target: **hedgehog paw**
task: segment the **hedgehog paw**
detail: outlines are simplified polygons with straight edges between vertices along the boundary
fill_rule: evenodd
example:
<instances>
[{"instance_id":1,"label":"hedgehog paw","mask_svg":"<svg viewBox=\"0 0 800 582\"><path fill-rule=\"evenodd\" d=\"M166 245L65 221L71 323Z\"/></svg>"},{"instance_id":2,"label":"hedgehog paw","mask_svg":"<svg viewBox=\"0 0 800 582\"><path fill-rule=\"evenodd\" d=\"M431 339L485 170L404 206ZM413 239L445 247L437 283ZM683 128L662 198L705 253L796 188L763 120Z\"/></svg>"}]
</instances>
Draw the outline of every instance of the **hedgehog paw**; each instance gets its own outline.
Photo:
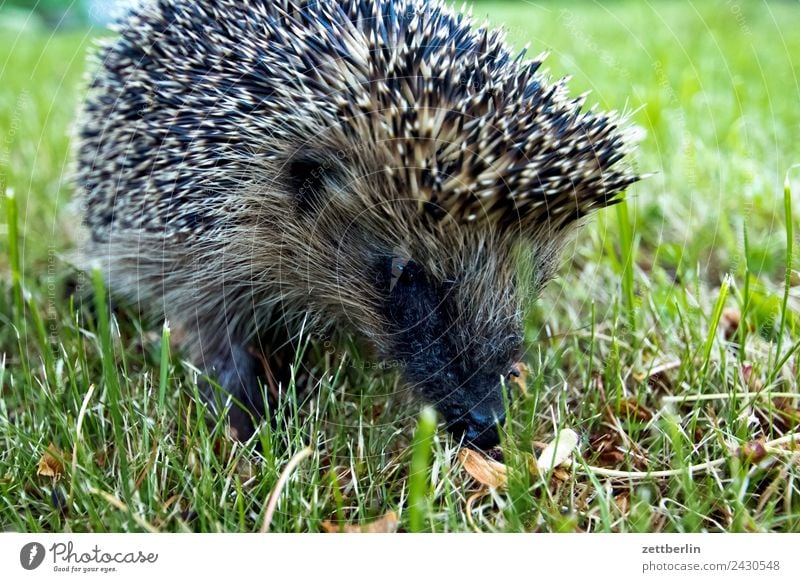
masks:
<instances>
[{"instance_id":1,"label":"hedgehog paw","mask_svg":"<svg viewBox=\"0 0 800 582\"><path fill-rule=\"evenodd\" d=\"M247 441L255 432L255 425L265 414L265 396L266 384L262 363L242 345L232 344L211 358L205 357L209 379L202 381L201 390L207 402L213 410L221 410L229 396L232 400L228 414L231 436L238 441Z\"/></svg>"}]
</instances>

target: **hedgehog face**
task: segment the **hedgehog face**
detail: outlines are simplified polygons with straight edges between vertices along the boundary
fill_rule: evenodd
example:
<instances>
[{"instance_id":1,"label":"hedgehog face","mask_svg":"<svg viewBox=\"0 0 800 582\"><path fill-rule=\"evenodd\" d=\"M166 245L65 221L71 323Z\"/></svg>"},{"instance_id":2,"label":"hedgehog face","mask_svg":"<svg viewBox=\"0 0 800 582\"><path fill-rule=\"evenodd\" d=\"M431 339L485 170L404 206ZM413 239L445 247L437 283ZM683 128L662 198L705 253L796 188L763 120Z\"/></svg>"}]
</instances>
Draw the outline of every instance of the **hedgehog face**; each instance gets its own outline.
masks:
<instances>
[{"instance_id":1,"label":"hedgehog face","mask_svg":"<svg viewBox=\"0 0 800 582\"><path fill-rule=\"evenodd\" d=\"M504 421L503 381L520 357L522 307L512 253L517 237L494 231L484 223L463 224L427 210L420 212L417 197L401 194L410 190L387 179L384 172L359 166L368 158L363 155L337 162L331 151L304 149L283 165L288 190L282 201L294 205L291 212L276 210L296 220L284 221L286 236L295 242L281 246L282 264L293 268L280 270L283 278L295 273L302 281L284 281L289 289L306 288L307 292L295 302L317 321L337 320L339 328L349 329L365 340L372 352L401 373L406 385L423 399L435 405L453 433L480 447L491 447L499 441L497 426ZM544 264L535 270L540 274L546 271Z\"/></svg>"},{"instance_id":2,"label":"hedgehog face","mask_svg":"<svg viewBox=\"0 0 800 582\"><path fill-rule=\"evenodd\" d=\"M452 278L439 280L413 259L395 257L383 264L382 271L389 274L389 287L383 308L387 329L384 348L400 366L405 382L426 400L433 403L444 417L450 431L477 446L487 448L496 445L499 440L497 426L503 423L505 416L503 381L519 357L521 342L520 324L516 302L503 280L503 273L493 272L488 264L482 272L463 271ZM491 295L491 303L485 303L482 294Z\"/></svg>"},{"instance_id":3,"label":"hedgehog face","mask_svg":"<svg viewBox=\"0 0 800 582\"><path fill-rule=\"evenodd\" d=\"M437 407L454 433L464 434L472 443L490 446L497 442L496 422L504 420L504 406L501 382L518 359L521 342L521 302L517 295L511 250L518 236L494 229L484 221L468 224L449 218L446 210L425 206L420 210L419 189L415 190L392 142L374 143L360 148L334 132L320 130L314 147L299 147L280 169L287 192L269 209L284 216L285 232L281 263L292 268L279 271L287 288L308 290L295 302L317 321L338 320L337 327L354 331L386 363L398 369L409 388ZM301 281L286 281L290 272L296 273ZM278 215L265 221L265 226L279 222ZM281 208L288 202L292 209Z\"/></svg>"}]
</instances>

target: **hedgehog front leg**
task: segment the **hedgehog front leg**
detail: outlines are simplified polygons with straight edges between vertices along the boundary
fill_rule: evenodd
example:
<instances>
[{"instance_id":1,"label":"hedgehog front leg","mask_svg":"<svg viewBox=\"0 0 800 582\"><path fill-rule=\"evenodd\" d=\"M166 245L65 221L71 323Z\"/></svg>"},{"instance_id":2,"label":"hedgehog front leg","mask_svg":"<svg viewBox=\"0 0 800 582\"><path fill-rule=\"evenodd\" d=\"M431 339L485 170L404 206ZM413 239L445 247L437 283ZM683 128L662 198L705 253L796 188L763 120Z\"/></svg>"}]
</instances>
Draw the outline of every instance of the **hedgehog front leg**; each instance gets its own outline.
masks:
<instances>
[{"instance_id":1,"label":"hedgehog front leg","mask_svg":"<svg viewBox=\"0 0 800 582\"><path fill-rule=\"evenodd\" d=\"M249 439L254 433L254 421L260 420L265 415L265 392L268 386L267 375L260 360L250 352L244 343L227 342L211 350L201 350L201 354L197 361L202 363L204 369L211 381L205 379L201 381L201 390L205 399L213 409L220 410L229 396L233 399L229 411L229 419L232 438L242 441Z\"/></svg>"}]
</instances>

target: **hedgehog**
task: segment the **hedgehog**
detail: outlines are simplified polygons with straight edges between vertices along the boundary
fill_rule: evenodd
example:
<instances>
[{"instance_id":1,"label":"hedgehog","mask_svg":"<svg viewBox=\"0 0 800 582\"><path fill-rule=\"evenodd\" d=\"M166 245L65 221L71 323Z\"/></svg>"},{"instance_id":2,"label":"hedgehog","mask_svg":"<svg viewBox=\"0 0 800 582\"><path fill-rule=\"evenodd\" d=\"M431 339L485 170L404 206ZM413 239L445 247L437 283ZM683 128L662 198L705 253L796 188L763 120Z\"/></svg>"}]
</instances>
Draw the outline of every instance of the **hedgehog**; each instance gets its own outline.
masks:
<instances>
[{"instance_id":1,"label":"hedgehog","mask_svg":"<svg viewBox=\"0 0 800 582\"><path fill-rule=\"evenodd\" d=\"M405 388L438 410L449 432L478 448L491 448L499 442L507 408L507 382L523 352L523 318L529 302L555 273L561 248L588 214L619 201L625 189L639 179L629 160L633 147L627 115L585 108L586 95L570 97L565 79L555 80L541 67L546 54L530 59L509 47L504 33L436 0L152 0L131 11L117 26L118 35L101 45L77 127L76 190L88 237L81 252L86 264L99 267L111 292L182 328L187 358L205 373L209 405L222 394L230 428L239 439L249 438L273 405L269 385L288 381L302 338L351 338L373 361L393 363Z\"/></svg>"}]
</instances>

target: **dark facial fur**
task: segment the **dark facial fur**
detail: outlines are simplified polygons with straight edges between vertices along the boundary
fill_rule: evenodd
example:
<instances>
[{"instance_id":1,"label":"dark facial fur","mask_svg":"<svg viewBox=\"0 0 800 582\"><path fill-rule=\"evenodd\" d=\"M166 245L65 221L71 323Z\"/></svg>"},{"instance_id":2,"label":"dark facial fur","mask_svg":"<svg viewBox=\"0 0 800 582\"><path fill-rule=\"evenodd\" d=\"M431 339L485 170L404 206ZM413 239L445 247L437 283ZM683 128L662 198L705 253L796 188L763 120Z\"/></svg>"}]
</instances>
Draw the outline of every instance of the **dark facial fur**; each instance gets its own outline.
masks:
<instances>
[{"instance_id":1,"label":"dark facial fur","mask_svg":"<svg viewBox=\"0 0 800 582\"><path fill-rule=\"evenodd\" d=\"M501 383L521 353L523 302L551 277L563 239L582 216L611 203L636 177L619 164L626 153L626 136L616 115L582 111L582 99L570 100L563 86L538 73L542 61L511 55L499 32L480 27L434 0L255 0L251 2L162 0L131 15L120 28L121 37L105 46L78 129L78 188L91 238L85 254L103 267L111 290L138 300L187 329L187 344L196 360L234 396L252 408L263 407L262 387L246 346L256 346L270 361L277 336L291 343L301 331L349 330L377 357L399 363L404 382L441 411L449 427L480 446L493 446L504 411ZM528 259L533 281L520 281L516 262L520 249Z\"/></svg>"},{"instance_id":2,"label":"dark facial fur","mask_svg":"<svg viewBox=\"0 0 800 582\"><path fill-rule=\"evenodd\" d=\"M433 280L420 265L408 260L402 267L402 272L394 274L393 288L387 296L385 311L388 324L390 353L401 362L405 380L436 404L453 432L462 433L474 444L493 445L497 439L496 424L505 420L501 378L510 374L521 349L519 322L514 313L510 313L494 326L485 326L487 337L472 335L479 332L462 302L465 292L456 280L441 282Z\"/></svg>"}]
</instances>

